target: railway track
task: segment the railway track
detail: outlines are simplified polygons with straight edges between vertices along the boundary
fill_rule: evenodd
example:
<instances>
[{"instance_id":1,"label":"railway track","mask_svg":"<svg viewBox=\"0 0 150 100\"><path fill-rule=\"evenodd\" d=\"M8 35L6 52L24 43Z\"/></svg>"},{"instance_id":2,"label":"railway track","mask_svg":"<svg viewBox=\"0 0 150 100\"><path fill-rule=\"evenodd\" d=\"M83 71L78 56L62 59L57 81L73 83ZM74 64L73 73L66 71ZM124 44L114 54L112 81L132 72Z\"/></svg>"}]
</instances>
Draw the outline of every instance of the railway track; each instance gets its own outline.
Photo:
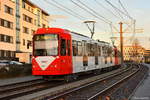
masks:
<instances>
[{"instance_id":1,"label":"railway track","mask_svg":"<svg viewBox=\"0 0 150 100\"><path fill-rule=\"evenodd\" d=\"M6 100L10 99L25 95L35 92L43 90L49 88L62 84L62 82L57 83L54 81L50 82L42 80L43 79L37 79L39 80L35 80L24 82L13 84L2 86L0 88L0 100L4 100L8 99Z\"/></svg>"},{"instance_id":2,"label":"railway track","mask_svg":"<svg viewBox=\"0 0 150 100\"><path fill-rule=\"evenodd\" d=\"M111 97L107 95L110 94L108 95L113 94L113 90L115 90L117 88L130 78L132 77L140 71L140 67L139 66L137 70L136 70L132 73L131 73L118 81L109 86L103 90L98 92L94 95L87 99L88 100L95 100L99 99L102 100L107 99L105 100L110 99L111 99Z\"/></svg>"},{"instance_id":3,"label":"railway track","mask_svg":"<svg viewBox=\"0 0 150 100\"><path fill-rule=\"evenodd\" d=\"M63 81L58 82L58 80L56 81L50 81L48 82L41 79L37 80L31 81L19 83L3 86L0 87L0 100L7 100L19 97L19 98L23 96L25 96L26 98L27 95L37 93L38 91L41 92L43 90L50 89L52 90L53 88L57 88L57 86L61 86L77 82L75 81L70 83L66 83ZM93 82L89 82L91 83L85 85L81 87L72 89L70 87L71 92L67 92L69 91L63 93L63 95L61 94L62 95L55 94L58 96L52 96L52 98L50 96L50 99L56 99L61 97L62 96L63 96L75 91L78 91L78 89L81 89L85 87L86 89L86 87L91 85L95 83L95 84L99 81L101 80L102 81L106 79L107 78L112 78L110 77L115 76L119 74L112 74L112 75L108 77L104 77L99 80ZM91 75L83 78L81 78L78 80L77 81L83 80L82 81L87 78L93 77ZM124 70L119 72L120 73L122 73L127 71L131 69L130 66L129 68L125 70L121 69L119 70ZM48 99L49 99L49 97L47 98L47 96L43 99ZM106 76L108 76L107 74ZM73 100L72 98L71 100Z\"/></svg>"},{"instance_id":4,"label":"railway track","mask_svg":"<svg viewBox=\"0 0 150 100\"><path fill-rule=\"evenodd\" d=\"M126 80L135 74L139 71L139 67L138 69L137 66L133 66L132 68L129 68L125 70L119 72L106 77L102 78L98 80L81 86L73 89L71 89L68 91L63 92L52 96L46 97L45 96L44 100L97 100L97 99L99 96L106 92L107 92L122 82ZM99 100L105 100L103 99L98 99Z\"/></svg>"}]
</instances>

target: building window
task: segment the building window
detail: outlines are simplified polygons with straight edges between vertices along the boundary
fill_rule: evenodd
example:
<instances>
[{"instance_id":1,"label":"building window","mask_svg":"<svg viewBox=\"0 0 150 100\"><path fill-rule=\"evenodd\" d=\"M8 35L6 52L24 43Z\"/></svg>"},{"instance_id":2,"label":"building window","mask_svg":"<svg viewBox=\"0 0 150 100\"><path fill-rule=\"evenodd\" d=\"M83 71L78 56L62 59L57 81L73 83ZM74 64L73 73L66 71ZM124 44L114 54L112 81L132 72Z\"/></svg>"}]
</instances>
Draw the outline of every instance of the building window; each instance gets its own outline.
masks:
<instances>
[{"instance_id":1,"label":"building window","mask_svg":"<svg viewBox=\"0 0 150 100\"><path fill-rule=\"evenodd\" d=\"M4 6L5 8L5 12L9 14L13 15L13 9L10 7L6 5Z\"/></svg>"},{"instance_id":2,"label":"building window","mask_svg":"<svg viewBox=\"0 0 150 100\"><path fill-rule=\"evenodd\" d=\"M38 20L37 23L39 28L40 26L40 10L37 11Z\"/></svg>"},{"instance_id":3,"label":"building window","mask_svg":"<svg viewBox=\"0 0 150 100\"><path fill-rule=\"evenodd\" d=\"M0 41L9 43L13 43L13 37L12 36L8 36L6 35L0 34Z\"/></svg>"},{"instance_id":4,"label":"building window","mask_svg":"<svg viewBox=\"0 0 150 100\"><path fill-rule=\"evenodd\" d=\"M28 50L30 46L31 47L32 46L32 42L29 40L27 40L27 48Z\"/></svg>"},{"instance_id":5,"label":"building window","mask_svg":"<svg viewBox=\"0 0 150 100\"><path fill-rule=\"evenodd\" d=\"M25 47L25 39L23 39L23 44Z\"/></svg>"},{"instance_id":6,"label":"building window","mask_svg":"<svg viewBox=\"0 0 150 100\"><path fill-rule=\"evenodd\" d=\"M11 58L15 57L15 52L14 51L10 51L0 50L0 57L8 57L9 60L11 56Z\"/></svg>"},{"instance_id":7,"label":"building window","mask_svg":"<svg viewBox=\"0 0 150 100\"><path fill-rule=\"evenodd\" d=\"M29 28L25 27L23 27L23 33L25 33L29 34Z\"/></svg>"},{"instance_id":8,"label":"building window","mask_svg":"<svg viewBox=\"0 0 150 100\"><path fill-rule=\"evenodd\" d=\"M30 17L24 14L23 15L23 20L27 22L32 23L32 20L34 20Z\"/></svg>"},{"instance_id":9,"label":"building window","mask_svg":"<svg viewBox=\"0 0 150 100\"><path fill-rule=\"evenodd\" d=\"M25 6L25 0L22 0L22 8L25 8L26 4Z\"/></svg>"},{"instance_id":10,"label":"building window","mask_svg":"<svg viewBox=\"0 0 150 100\"><path fill-rule=\"evenodd\" d=\"M4 50L1 50L1 57L4 57Z\"/></svg>"},{"instance_id":11,"label":"building window","mask_svg":"<svg viewBox=\"0 0 150 100\"><path fill-rule=\"evenodd\" d=\"M37 20L34 20L34 25L37 25Z\"/></svg>"},{"instance_id":12,"label":"building window","mask_svg":"<svg viewBox=\"0 0 150 100\"><path fill-rule=\"evenodd\" d=\"M8 28L13 29L13 23L9 21L2 19L0 19L0 26L2 26Z\"/></svg>"}]
</instances>

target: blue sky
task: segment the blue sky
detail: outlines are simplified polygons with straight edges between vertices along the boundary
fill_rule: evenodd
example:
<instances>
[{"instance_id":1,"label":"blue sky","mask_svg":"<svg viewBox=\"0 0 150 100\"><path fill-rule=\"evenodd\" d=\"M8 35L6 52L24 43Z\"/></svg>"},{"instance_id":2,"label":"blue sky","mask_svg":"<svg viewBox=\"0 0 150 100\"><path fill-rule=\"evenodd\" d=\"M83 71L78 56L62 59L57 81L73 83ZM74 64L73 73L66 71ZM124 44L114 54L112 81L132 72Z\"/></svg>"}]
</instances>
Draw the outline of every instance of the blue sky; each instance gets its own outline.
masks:
<instances>
[{"instance_id":1,"label":"blue sky","mask_svg":"<svg viewBox=\"0 0 150 100\"><path fill-rule=\"evenodd\" d=\"M78 7L69 0L54 0L60 3L64 6L72 10L80 15L85 17L84 20L80 20L61 10L56 7L52 6L49 2L52 2L53 4L53 0L47 0L48 1L47 3L46 0L31 0L29 1L31 1L46 11L51 15L59 15L64 17L60 18L59 17L50 21L50 26L53 27L58 27L68 29L73 31L78 32L85 35L90 36L90 32L89 31L83 22L86 20L95 20L96 22L96 27L95 32L94 39L98 39L106 41L110 41L110 37L112 36L111 30L109 25L102 21L94 17L90 14ZM144 32L140 34L141 33L136 34L135 37L146 36L144 37L150 36L150 27L149 29L150 23L150 0L120 0L129 13L136 21L136 28L143 28L144 30ZM129 19L125 16L123 16L124 21L120 18L119 17L118 19L119 15L105 0L96 0L97 1L108 9L116 15L117 16L115 16L101 6L95 2L95 0L79 0L86 4L94 10L99 14L103 16L107 19L111 21L113 24L113 25L119 29L119 27L118 23L121 21L126 22L124 23L129 23L132 21ZM118 8L121 9L121 7L118 2L118 0L107 0L109 1ZM131 36L134 34L130 33L132 34L125 34L125 36ZM128 26L127 25L123 25L124 29ZM75 1L79 4L78 0L72 0ZM114 36L118 36L118 34L114 34Z\"/></svg>"}]
</instances>

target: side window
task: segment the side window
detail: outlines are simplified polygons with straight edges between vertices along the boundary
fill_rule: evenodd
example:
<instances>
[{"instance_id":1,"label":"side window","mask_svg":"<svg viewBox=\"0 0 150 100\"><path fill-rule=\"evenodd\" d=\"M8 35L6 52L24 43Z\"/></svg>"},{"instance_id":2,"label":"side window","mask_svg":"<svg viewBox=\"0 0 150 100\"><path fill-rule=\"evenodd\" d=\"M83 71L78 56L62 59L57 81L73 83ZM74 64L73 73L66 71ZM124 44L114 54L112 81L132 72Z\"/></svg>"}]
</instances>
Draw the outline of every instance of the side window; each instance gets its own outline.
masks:
<instances>
[{"instance_id":1,"label":"side window","mask_svg":"<svg viewBox=\"0 0 150 100\"><path fill-rule=\"evenodd\" d=\"M101 47L100 46L98 47L99 51L99 56L101 56Z\"/></svg>"},{"instance_id":2,"label":"side window","mask_svg":"<svg viewBox=\"0 0 150 100\"><path fill-rule=\"evenodd\" d=\"M65 56L66 54L66 40L65 39L61 39L61 51L60 52L61 56Z\"/></svg>"},{"instance_id":3,"label":"side window","mask_svg":"<svg viewBox=\"0 0 150 100\"><path fill-rule=\"evenodd\" d=\"M90 55L90 45L91 44L87 43L87 47L88 51L87 49L88 55L89 57Z\"/></svg>"},{"instance_id":4,"label":"side window","mask_svg":"<svg viewBox=\"0 0 150 100\"><path fill-rule=\"evenodd\" d=\"M72 46L73 50L73 56L77 56L78 51L77 44L77 43L74 39L72 44L73 48Z\"/></svg>"},{"instance_id":5,"label":"side window","mask_svg":"<svg viewBox=\"0 0 150 100\"><path fill-rule=\"evenodd\" d=\"M82 56L82 42L78 41L78 56Z\"/></svg>"},{"instance_id":6,"label":"side window","mask_svg":"<svg viewBox=\"0 0 150 100\"><path fill-rule=\"evenodd\" d=\"M69 57L70 55L70 40L67 40L67 44L68 52L67 51Z\"/></svg>"},{"instance_id":7,"label":"side window","mask_svg":"<svg viewBox=\"0 0 150 100\"><path fill-rule=\"evenodd\" d=\"M92 44L91 45L91 56L94 56L95 52L95 48L93 47L96 45Z\"/></svg>"}]
</instances>

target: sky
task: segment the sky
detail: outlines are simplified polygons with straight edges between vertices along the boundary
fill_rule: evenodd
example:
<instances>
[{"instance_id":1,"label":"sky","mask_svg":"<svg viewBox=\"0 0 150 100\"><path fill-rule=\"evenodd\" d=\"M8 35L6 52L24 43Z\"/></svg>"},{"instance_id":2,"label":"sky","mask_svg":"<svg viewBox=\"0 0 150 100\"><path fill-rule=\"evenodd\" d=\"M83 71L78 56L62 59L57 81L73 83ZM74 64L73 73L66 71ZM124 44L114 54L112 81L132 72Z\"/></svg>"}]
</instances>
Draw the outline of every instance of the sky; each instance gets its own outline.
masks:
<instances>
[{"instance_id":1,"label":"sky","mask_svg":"<svg viewBox=\"0 0 150 100\"><path fill-rule=\"evenodd\" d=\"M127 22L130 26L133 21L126 16L120 13L114 9L111 5L106 2L106 0L80 0L82 2L92 9L94 11L100 16L102 16L104 21L100 20L102 18L97 18L88 13L84 10L80 8L69 0L30 0L31 1L50 14L50 27L57 27L67 29L86 35L90 37L90 32L83 21L92 20L96 21L95 26L95 33L93 37L94 39L98 39L104 41L111 42L110 38L113 37L119 37L119 33L116 33L118 29L119 32L119 22L123 22L123 30L124 30L128 27ZM145 31L139 33L133 34L133 28L131 29L132 28L129 29L130 33L124 33L124 37L132 38L141 37L141 39L139 39L140 43L140 45L142 45L145 47L149 48L150 39L144 39L143 37L149 38L150 36L150 27L149 29L150 23L150 0L120 0L124 7L132 18L137 21L135 23L136 29L142 29ZM119 3L118 0L107 0L110 2L120 10L124 12L125 14L125 12ZM63 10L64 8L65 7L68 9L72 10L72 13L76 16L82 16L81 20L76 17L72 16L72 15L67 13ZM109 20L117 30L116 31L113 27L112 31L110 25L105 22ZM56 5L55 1L57 2L57 7L61 7L58 3L64 6L63 9L58 8L55 6L53 6ZM79 0L71 0L73 1L83 6L79 1ZM117 43L118 40L114 41ZM127 39L125 42L129 41Z\"/></svg>"}]
</instances>

